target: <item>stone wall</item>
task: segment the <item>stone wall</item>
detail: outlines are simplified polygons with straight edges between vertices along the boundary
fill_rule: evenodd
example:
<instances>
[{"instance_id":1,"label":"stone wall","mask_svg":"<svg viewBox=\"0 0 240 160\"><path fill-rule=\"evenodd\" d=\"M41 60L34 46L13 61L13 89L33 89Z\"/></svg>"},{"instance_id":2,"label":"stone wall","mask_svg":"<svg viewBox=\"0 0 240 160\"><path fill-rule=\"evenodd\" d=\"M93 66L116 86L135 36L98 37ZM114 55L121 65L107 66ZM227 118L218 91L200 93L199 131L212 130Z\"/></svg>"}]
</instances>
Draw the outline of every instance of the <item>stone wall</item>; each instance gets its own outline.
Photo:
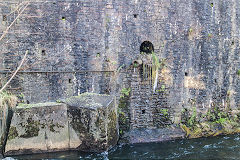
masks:
<instances>
[{"instance_id":1,"label":"stone wall","mask_svg":"<svg viewBox=\"0 0 240 160\"><path fill-rule=\"evenodd\" d=\"M130 98L132 104L139 105L138 109L130 109L130 119L132 127L154 126L154 122L162 125L158 120L158 115L163 114L161 109L168 109L170 113L170 119L174 122L179 122L183 108L192 108L193 101L197 109L203 111L207 110L213 103L223 107L229 106L233 109L239 107L240 96L239 81L239 27L239 19L240 5L237 0L181 0L177 1L157 0L125 0L117 1L111 0L105 1L81 0L73 1L64 0L60 1L48 1L44 2L34 1L28 6L21 17L13 26L5 38L0 42L1 62L1 70L14 70L26 50L30 50L27 65L35 64L24 71L44 71L39 73L22 73L13 81L11 90L23 93L30 103L42 101L54 100L89 91L99 93L118 94L120 88L124 87L122 80L127 76L123 73L116 77L112 72L86 72L91 70L102 71L115 71L125 64L125 71L134 74L128 77L133 91ZM164 93L154 94L152 100L147 91L152 87L140 83L138 72L133 72L126 69L140 53L140 46L145 40L153 43L154 51L160 59L166 59L166 71L160 74L167 78L165 82L166 88ZM8 15L22 0L1 1L0 14L0 30L6 29L16 17L16 13ZM45 71L69 71L70 73L49 73ZM160 107L160 111L153 110L155 105ZM146 114L142 117L141 113L144 109ZM140 102L136 97L144 97ZM74 71L86 71L84 73ZM131 112L135 111L137 115ZM6 76L6 73L1 75Z\"/></svg>"}]
</instances>

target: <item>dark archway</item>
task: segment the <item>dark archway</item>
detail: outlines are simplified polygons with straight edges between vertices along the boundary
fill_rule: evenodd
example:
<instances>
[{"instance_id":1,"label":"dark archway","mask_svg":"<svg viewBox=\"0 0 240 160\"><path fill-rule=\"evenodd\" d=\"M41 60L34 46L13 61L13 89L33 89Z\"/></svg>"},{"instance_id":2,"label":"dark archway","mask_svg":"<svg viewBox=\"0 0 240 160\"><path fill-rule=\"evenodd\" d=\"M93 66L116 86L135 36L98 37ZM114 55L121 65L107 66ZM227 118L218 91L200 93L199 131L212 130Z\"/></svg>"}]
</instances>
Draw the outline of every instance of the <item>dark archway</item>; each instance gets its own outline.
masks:
<instances>
[{"instance_id":1,"label":"dark archway","mask_svg":"<svg viewBox=\"0 0 240 160\"><path fill-rule=\"evenodd\" d=\"M140 53L152 54L150 53L154 52L154 48L153 44L149 41L145 41L141 44L140 49Z\"/></svg>"}]
</instances>

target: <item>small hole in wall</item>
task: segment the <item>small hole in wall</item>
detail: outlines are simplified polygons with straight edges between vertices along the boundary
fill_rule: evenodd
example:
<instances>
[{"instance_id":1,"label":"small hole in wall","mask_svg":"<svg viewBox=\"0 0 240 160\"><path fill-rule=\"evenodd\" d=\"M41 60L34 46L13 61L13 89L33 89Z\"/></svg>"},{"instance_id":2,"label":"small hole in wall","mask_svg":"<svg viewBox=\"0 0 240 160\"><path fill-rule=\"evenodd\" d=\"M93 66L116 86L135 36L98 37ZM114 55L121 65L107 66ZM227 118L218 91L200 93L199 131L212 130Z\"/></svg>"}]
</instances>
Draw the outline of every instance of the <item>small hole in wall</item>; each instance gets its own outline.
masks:
<instances>
[{"instance_id":1,"label":"small hole in wall","mask_svg":"<svg viewBox=\"0 0 240 160\"><path fill-rule=\"evenodd\" d=\"M213 3L210 4L212 8L214 5Z\"/></svg>"},{"instance_id":2,"label":"small hole in wall","mask_svg":"<svg viewBox=\"0 0 240 160\"><path fill-rule=\"evenodd\" d=\"M66 20L66 17L63 16L62 19L63 21Z\"/></svg>"},{"instance_id":3,"label":"small hole in wall","mask_svg":"<svg viewBox=\"0 0 240 160\"><path fill-rule=\"evenodd\" d=\"M3 15L3 21L7 21L7 16L5 15Z\"/></svg>"},{"instance_id":4,"label":"small hole in wall","mask_svg":"<svg viewBox=\"0 0 240 160\"><path fill-rule=\"evenodd\" d=\"M214 79L214 82L217 83L217 79Z\"/></svg>"},{"instance_id":5,"label":"small hole in wall","mask_svg":"<svg viewBox=\"0 0 240 160\"><path fill-rule=\"evenodd\" d=\"M154 48L153 44L149 41L145 41L141 44L140 49L140 53L152 54L153 51L154 53Z\"/></svg>"},{"instance_id":6,"label":"small hole in wall","mask_svg":"<svg viewBox=\"0 0 240 160\"><path fill-rule=\"evenodd\" d=\"M100 57L100 53L98 53L97 52L96 57Z\"/></svg>"},{"instance_id":7,"label":"small hole in wall","mask_svg":"<svg viewBox=\"0 0 240 160\"><path fill-rule=\"evenodd\" d=\"M26 103L29 104L30 104L29 100L27 100Z\"/></svg>"},{"instance_id":8,"label":"small hole in wall","mask_svg":"<svg viewBox=\"0 0 240 160\"><path fill-rule=\"evenodd\" d=\"M53 2L54 6L56 3L57 2Z\"/></svg>"},{"instance_id":9,"label":"small hole in wall","mask_svg":"<svg viewBox=\"0 0 240 160\"><path fill-rule=\"evenodd\" d=\"M135 19L136 18L138 17L138 14L135 14L133 15Z\"/></svg>"},{"instance_id":10,"label":"small hole in wall","mask_svg":"<svg viewBox=\"0 0 240 160\"><path fill-rule=\"evenodd\" d=\"M188 74L189 73L185 72L185 76L188 76Z\"/></svg>"},{"instance_id":11,"label":"small hole in wall","mask_svg":"<svg viewBox=\"0 0 240 160\"><path fill-rule=\"evenodd\" d=\"M46 54L46 50L43 49L41 52L44 57Z\"/></svg>"},{"instance_id":12,"label":"small hole in wall","mask_svg":"<svg viewBox=\"0 0 240 160\"><path fill-rule=\"evenodd\" d=\"M147 112L144 110L142 110L142 114L145 114Z\"/></svg>"},{"instance_id":13,"label":"small hole in wall","mask_svg":"<svg viewBox=\"0 0 240 160\"><path fill-rule=\"evenodd\" d=\"M233 40L231 44L234 45L234 41Z\"/></svg>"},{"instance_id":14,"label":"small hole in wall","mask_svg":"<svg viewBox=\"0 0 240 160\"><path fill-rule=\"evenodd\" d=\"M68 82L71 83L72 83L72 79L69 79Z\"/></svg>"}]
</instances>

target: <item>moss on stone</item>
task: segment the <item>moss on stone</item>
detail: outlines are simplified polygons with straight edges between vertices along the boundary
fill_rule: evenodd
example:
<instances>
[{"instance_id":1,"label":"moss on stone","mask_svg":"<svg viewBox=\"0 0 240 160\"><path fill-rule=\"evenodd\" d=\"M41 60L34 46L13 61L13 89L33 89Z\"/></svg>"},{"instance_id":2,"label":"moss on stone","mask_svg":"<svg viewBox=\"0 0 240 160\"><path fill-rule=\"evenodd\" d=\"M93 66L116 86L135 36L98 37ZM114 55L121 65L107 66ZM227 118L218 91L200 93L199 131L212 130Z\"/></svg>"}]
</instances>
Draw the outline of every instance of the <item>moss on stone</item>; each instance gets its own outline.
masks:
<instances>
[{"instance_id":1,"label":"moss on stone","mask_svg":"<svg viewBox=\"0 0 240 160\"><path fill-rule=\"evenodd\" d=\"M55 132L54 126L55 128L55 126L52 122L49 127L49 128L51 132Z\"/></svg>"},{"instance_id":2,"label":"moss on stone","mask_svg":"<svg viewBox=\"0 0 240 160\"><path fill-rule=\"evenodd\" d=\"M59 105L59 103L53 102L46 102L48 103L44 103L30 104L24 104L22 103L18 104L17 108L20 109L22 108L25 109L33 108L38 107L43 107L50 106L48 107L53 106Z\"/></svg>"},{"instance_id":3,"label":"moss on stone","mask_svg":"<svg viewBox=\"0 0 240 160\"><path fill-rule=\"evenodd\" d=\"M16 138L17 136L18 138L18 132L16 128L17 127L12 127L14 126L10 127L8 135L8 140L11 140Z\"/></svg>"},{"instance_id":4,"label":"moss on stone","mask_svg":"<svg viewBox=\"0 0 240 160\"><path fill-rule=\"evenodd\" d=\"M118 135L116 126L117 122L117 113L116 115L115 111L110 111L108 119L110 120L108 124L108 141L109 145L113 145L112 146L116 144L118 139L117 137Z\"/></svg>"},{"instance_id":5,"label":"moss on stone","mask_svg":"<svg viewBox=\"0 0 240 160\"><path fill-rule=\"evenodd\" d=\"M232 116L232 115L227 108L227 110L222 110L218 107L214 106L214 107L210 109L207 113L203 115L197 116L196 112L190 113L190 112L186 110L182 113L182 117L185 116L180 126L185 132L187 137L190 138L194 138L205 137L223 135L238 133L240 133L240 129L239 131L240 125L240 120L238 116ZM192 118L193 117L194 117L194 121L191 120ZM193 123L189 123L190 121L194 122Z\"/></svg>"},{"instance_id":6,"label":"moss on stone","mask_svg":"<svg viewBox=\"0 0 240 160\"><path fill-rule=\"evenodd\" d=\"M129 110L128 105L129 97L125 95L124 96L120 98L118 107L119 123L119 132L121 137L125 132L129 131L129 120L128 116Z\"/></svg>"},{"instance_id":7,"label":"moss on stone","mask_svg":"<svg viewBox=\"0 0 240 160\"><path fill-rule=\"evenodd\" d=\"M58 132L56 133L61 132L54 129L55 128L60 129L58 128L63 128L65 127L57 123L55 125L52 121L51 124L49 126L50 131L53 132Z\"/></svg>"},{"instance_id":8,"label":"moss on stone","mask_svg":"<svg viewBox=\"0 0 240 160\"><path fill-rule=\"evenodd\" d=\"M28 118L27 122L28 122L25 126L25 132L22 136L21 134L20 137L25 138L29 138L33 137L38 136L39 132L40 129L39 129L41 125L39 121L35 121L31 119L33 118Z\"/></svg>"},{"instance_id":9,"label":"moss on stone","mask_svg":"<svg viewBox=\"0 0 240 160\"><path fill-rule=\"evenodd\" d=\"M103 120L101 117L97 117L96 126L97 128L101 128L102 125L104 121Z\"/></svg>"},{"instance_id":10,"label":"moss on stone","mask_svg":"<svg viewBox=\"0 0 240 160\"><path fill-rule=\"evenodd\" d=\"M87 108L95 110L98 108L100 108L105 107L109 105L109 103L113 101L113 97L109 95L104 94L88 93L83 93L78 96L74 96L66 99L61 102L65 103L70 106L77 106L83 108Z\"/></svg>"}]
</instances>

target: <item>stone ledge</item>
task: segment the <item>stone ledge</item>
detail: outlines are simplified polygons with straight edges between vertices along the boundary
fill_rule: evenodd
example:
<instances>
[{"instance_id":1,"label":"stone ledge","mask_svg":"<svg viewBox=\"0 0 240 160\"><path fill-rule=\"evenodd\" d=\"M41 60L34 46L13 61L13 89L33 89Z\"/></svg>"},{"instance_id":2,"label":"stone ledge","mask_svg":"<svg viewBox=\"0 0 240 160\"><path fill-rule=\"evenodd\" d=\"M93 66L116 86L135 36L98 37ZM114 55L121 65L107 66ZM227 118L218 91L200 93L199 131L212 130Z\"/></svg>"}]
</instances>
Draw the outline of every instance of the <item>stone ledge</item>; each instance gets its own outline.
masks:
<instances>
[{"instance_id":1,"label":"stone ledge","mask_svg":"<svg viewBox=\"0 0 240 160\"><path fill-rule=\"evenodd\" d=\"M124 135L120 141L120 143L128 143L132 144L139 143L144 143L159 142L172 140L185 138L185 133L181 128L177 127L168 127L170 128L154 129L150 129L142 128L134 129Z\"/></svg>"}]
</instances>

